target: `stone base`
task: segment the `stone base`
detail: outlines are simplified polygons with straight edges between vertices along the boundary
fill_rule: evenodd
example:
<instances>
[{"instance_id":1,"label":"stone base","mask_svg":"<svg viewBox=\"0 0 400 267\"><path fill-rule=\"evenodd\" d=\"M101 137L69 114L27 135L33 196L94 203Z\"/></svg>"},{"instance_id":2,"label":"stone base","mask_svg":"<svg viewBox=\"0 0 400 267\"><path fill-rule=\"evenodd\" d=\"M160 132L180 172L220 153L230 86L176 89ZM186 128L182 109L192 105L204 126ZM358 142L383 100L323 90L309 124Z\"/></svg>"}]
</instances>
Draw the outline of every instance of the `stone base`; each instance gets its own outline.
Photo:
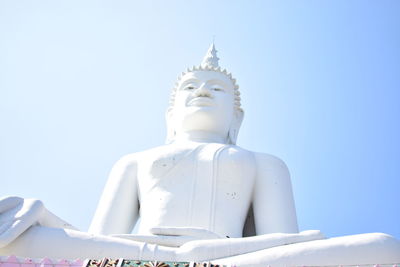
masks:
<instances>
[{"instance_id":1,"label":"stone base","mask_svg":"<svg viewBox=\"0 0 400 267\"><path fill-rule=\"evenodd\" d=\"M75 260L58 260L46 258L40 259L21 258L14 256L0 256L0 267L234 267L236 266L211 264L210 262L172 262L152 261L140 260L116 259L105 258L98 260L87 259L83 261L79 259ZM347 265L311 266L300 266L303 267L400 267L400 265L394 264L377 264L373 265ZM266 267L270 267L272 266L266 265Z\"/></svg>"}]
</instances>

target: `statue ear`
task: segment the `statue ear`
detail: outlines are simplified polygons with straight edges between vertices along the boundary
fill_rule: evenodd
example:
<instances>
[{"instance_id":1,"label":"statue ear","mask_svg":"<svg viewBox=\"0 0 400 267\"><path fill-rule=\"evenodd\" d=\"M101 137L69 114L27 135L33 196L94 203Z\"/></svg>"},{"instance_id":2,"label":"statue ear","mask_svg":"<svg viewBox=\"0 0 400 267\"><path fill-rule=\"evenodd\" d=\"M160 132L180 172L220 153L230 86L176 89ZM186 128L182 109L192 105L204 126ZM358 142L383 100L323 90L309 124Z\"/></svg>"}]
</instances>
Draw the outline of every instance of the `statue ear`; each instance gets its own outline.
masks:
<instances>
[{"instance_id":1,"label":"statue ear","mask_svg":"<svg viewBox=\"0 0 400 267\"><path fill-rule=\"evenodd\" d=\"M166 113L166 121L167 131L166 144L168 144L172 143L175 138L175 133L176 135L175 128L173 122L173 109L171 108L169 108Z\"/></svg>"},{"instance_id":2,"label":"statue ear","mask_svg":"<svg viewBox=\"0 0 400 267\"><path fill-rule=\"evenodd\" d=\"M229 130L228 135L228 144L236 144L236 142L238 134L242 121L243 121L244 113L243 111L235 109L234 113L234 117Z\"/></svg>"}]
</instances>

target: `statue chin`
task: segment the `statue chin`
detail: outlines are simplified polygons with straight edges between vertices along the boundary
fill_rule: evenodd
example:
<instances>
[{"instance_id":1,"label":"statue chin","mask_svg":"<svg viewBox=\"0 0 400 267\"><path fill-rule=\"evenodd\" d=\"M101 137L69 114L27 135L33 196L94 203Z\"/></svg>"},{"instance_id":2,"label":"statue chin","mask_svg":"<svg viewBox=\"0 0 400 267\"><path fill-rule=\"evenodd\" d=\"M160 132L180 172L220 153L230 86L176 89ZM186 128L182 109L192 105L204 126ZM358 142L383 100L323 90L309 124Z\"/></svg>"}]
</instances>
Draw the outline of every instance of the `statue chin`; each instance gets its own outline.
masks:
<instances>
[{"instance_id":1,"label":"statue chin","mask_svg":"<svg viewBox=\"0 0 400 267\"><path fill-rule=\"evenodd\" d=\"M194 108L189 108L193 110L190 112L183 113L182 117L176 119L176 128L183 132L191 132L195 131L208 132L226 132L229 127L229 123L223 118L219 118L213 114L216 112L211 107L198 107Z\"/></svg>"},{"instance_id":2,"label":"statue chin","mask_svg":"<svg viewBox=\"0 0 400 267\"><path fill-rule=\"evenodd\" d=\"M214 45L212 45L200 66L190 70L182 76L173 90L171 105L167 113L168 135L169 144L122 157L113 167L88 233L78 230L48 210L40 200L6 197L0 200L0 255L15 255L19 257L81 259L118 258L175 262L180 261L210 261L216 264L242 266L306 266L392 264L400 263L400 242L389 235L376 233L330 238L326 239L320 231L307 231L299 232L289 172L283 161L269 154L252 152L235 145L237 135L243 116L236 79L219 67ZM140 217L140 226L137 234L131 234L133 228ZM242 233L253 233L243 238ZM99 267L113 267L104 264ZM149 266L167 266L154 264Z\"/></svg>"}]
</instances>

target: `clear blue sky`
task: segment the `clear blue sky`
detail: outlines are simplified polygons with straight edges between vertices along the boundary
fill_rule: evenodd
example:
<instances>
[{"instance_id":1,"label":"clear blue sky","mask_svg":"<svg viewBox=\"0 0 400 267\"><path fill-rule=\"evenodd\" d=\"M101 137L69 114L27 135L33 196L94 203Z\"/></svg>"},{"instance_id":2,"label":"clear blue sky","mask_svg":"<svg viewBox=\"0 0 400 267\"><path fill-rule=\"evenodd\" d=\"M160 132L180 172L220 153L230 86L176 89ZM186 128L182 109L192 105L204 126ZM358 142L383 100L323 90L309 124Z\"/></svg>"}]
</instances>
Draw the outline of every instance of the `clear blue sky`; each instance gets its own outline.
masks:
<instances>
[{"instance_id":1,"label":"clear blue sky","mask_svg":"<svg viewBox=\"0 0 400 267\"><path fill-rule=\"evenodd\" d=\"M42 199L50 210L83 230L87 229L111 166L123 155L163 144L165 137L164 113L167 108L169 93L178 74L189 66L199 64L214 35L222 66L231 71L238 81L242 95L245 118L237 144L250 150L274 154L286 162L291 172L300 229L320 229L328 236L335 236L371 232L385 232L400 238L400 180L400 1L122 1L0 1L0 195L16 195Z\"/></svg>"}]
</instances>

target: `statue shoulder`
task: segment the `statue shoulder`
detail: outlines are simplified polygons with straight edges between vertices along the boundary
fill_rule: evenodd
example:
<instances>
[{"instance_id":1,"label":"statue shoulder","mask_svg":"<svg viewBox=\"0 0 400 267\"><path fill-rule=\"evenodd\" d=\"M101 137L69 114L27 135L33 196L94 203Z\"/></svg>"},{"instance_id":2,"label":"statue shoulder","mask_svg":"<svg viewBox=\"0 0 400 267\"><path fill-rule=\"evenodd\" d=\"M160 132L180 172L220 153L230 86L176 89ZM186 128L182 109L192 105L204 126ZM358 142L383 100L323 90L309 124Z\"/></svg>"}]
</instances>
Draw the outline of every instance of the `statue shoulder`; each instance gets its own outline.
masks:
<instances>
[{"instance_id":1,"label":"statue shoulder","mask_svg":"<svg viewBox=\"0 0 400 267\"><path fill-rule=\"evenodd\" d=\"M269 168L287 168L285 162L281 159L276 156L270 154L257 152L253 152L255 158L257 162L257 163Z\"/></svg>"},{"instance_id":2,"label":"statue shoulder","mask_svg":"<svg viewBox=\"0 0 400 267\"><path fill-rule=\"evenodd\" d=\"M251 151L236 145L230 145L226 147L228 147L228 151L231 153L239 152L238 153L247 155L248 157L252 157L258 165L268 168L286 168L286 165L283 160L273 155L265 153Z\"/></svg>"},{"instance_id":3,"label":"statue shoulder","mask_svg":"<svg viewBox=\"0 0 400 267\"><path fill-rule=\"evenodd\" d=\"M140 156L140 152L138 153L133 153L122 156L119 160L116 161L113 167L114 168L121 168L132 167L136 167L138 159Z\"/></svg>"},{"instance_id":4,"label":"statue shoulder","mask_svg":"<svg viewBox=\"0 0 400 267\"><path fill-rule=\"evenodd\" d=\"M238 155L243 156L247 158L250 158L254 160L254 155L255 153L246 149L243 148L236 145L226 145L224 151L230 155L230 156L234 155Z\"/></svg>"},{"instance_id":5,"label":"statue shoulder","mask_svg":"<svg viewBox=\"0 0 400 267\"><path fill-rule=\"evenodd\" d=\"M138 152L131 153L123 156L114 164L114 167L124 168L125 167L136 167L140 161L141 160L146 159L151 156L159 154L165 151L167 147L167 146L163 145L165 146L160 146L146 150Z\"/></svg>"},{"instance_id":6,"label":"statue shoulder","mask_svg":"<svg viewBox=\"0 0 400 267\"><path fill-rule=\"evenodd\" d=\"M257 167L257 170L258 174L264 174L266 173L281 174L278 176L283 177L288 177L289 179L289 173L288 168L284 161L281 159L275 156L265 153L253 152L254 154L255 159Z\"/></svg>"}]
</instances>

